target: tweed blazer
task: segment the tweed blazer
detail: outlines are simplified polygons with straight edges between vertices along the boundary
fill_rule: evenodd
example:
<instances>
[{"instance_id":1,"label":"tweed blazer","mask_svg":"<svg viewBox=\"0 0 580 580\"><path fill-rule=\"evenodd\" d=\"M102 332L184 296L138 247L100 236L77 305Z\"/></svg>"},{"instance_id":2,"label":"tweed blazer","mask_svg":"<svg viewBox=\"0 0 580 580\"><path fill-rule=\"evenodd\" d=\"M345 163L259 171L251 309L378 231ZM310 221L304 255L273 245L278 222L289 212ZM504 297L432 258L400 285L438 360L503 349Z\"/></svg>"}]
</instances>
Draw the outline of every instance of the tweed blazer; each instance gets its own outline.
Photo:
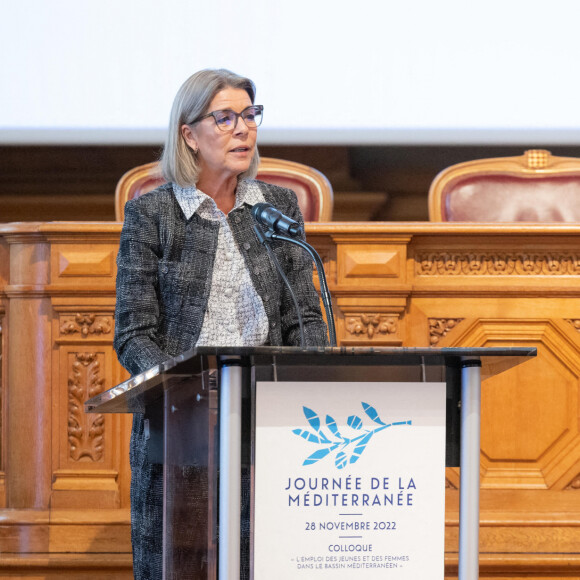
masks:
<instances>
[{"instance_id":1,"label":"tweed blazer","mask_svg":"<svg viewBox=\"0 0 580 580\"><path fill-rule=\"evenodd\" d=\"M114 346L121 364L132 374L136 374L194 347L200 332L209 296L219 228L218 223L200 218L196 213L187 221L176 199L171 184L167 183L153 191L127 203L117 262L118 267ZM250 205L245 205L230 212L227 218L235 240L245 260L253 285L263 302L269 323L269 345L300 345L298 321L293 302L265 249L254 234ZM304 323L307 346L327 345L327 330L321 314L319 299L312 282L312 262L303 250L292 244L273 241L272 247L297 297ZM302 225L303 221L294 191L257 181L266 201Z\"/></svg>"},{"instance_id":2,"label":"tweed blazer","mask_svg":"<svg viewBox=\"0 0 580 580\"><path fill-rule=\"evenodd\" d=\"M194 347L199 336L209 297L220 223L200 218L196 213L187 220L174 194L172 185L167 183L153 191L127 203L117 262L118 267L114 346L121 364L132 374L136 374ZM162 507L163 503L162 466L151 462L148 457L148 436L144 416L136 412L133 421L130 450L131 468L131 526L134 578L138 580L161 578L162 560ZM269 326L268 340L271 345L300 345L298 319L293 302L265 249L255 235L250 207L244 204L230 212L227 218L236 243L243 256L253 284L263 303ZM307 345L322 346L327 344L327 329L321 314L319 299L312 282L312 263L303 250L292 244L273 242L272 247L296 295L302 314ZM302 225L302 218L294 191L261 182L257 182L266 201ZM244 505L249 505L249 488L245 477L243 489ZM249 540L247 516L242 523L242 539ZM240 574L241 579L248 578L248 565L245 561ZM191 496L197 492L192 482Z\"/></svg>"}]
</instances>

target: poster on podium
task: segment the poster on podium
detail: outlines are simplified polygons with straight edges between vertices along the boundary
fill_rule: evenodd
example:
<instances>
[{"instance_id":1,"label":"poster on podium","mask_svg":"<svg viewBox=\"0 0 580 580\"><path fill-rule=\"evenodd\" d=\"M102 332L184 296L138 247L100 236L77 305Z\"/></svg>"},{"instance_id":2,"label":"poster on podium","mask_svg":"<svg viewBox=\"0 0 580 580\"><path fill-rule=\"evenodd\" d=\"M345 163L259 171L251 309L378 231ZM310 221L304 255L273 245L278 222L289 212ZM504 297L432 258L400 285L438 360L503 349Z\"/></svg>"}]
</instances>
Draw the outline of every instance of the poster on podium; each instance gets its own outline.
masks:
<instances>
[{"instance_id":1,"label":"poster on podium","mask_svg":"<svg viewBox=\"0 0 580 580\"><path fill-rule=\"evenodd\" d=\"M387 577L398 580L442 580L444 576L445 460L445 424L446 388L444 383L258 382L256 386L256 427L253 565L255 580L370 579Z\"/></svg>"}]
</instances>

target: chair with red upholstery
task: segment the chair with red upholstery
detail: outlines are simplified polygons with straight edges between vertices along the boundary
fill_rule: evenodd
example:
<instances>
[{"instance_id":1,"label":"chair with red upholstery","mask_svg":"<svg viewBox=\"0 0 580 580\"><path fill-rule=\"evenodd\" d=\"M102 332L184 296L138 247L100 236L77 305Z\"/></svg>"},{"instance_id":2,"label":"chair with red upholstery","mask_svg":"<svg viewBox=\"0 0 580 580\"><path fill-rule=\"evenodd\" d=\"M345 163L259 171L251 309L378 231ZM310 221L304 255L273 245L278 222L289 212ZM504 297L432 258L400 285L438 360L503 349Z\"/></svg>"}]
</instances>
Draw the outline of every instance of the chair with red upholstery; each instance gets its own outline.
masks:
<instances>
[{"instance_id":1,"label":"chair with red upholstery","mask_svg":"<svg viewBox=\"0 0 580 580\"><path fill-rule=\"evenodd\" d=\"M439 173L432 183L429 192L429 221L460 222L580 222L580 159L554 156L547 150L528 150L522 156L482 159L453 165Z\"/></svg>"},{"instance_id":2,"label":"chair with red upholstery","mask_svg":"<svg viewBox=\"0 0 580 580\"><path fill-rule=\"evenodd\" d=\"M299 205L305 221L332 221L333 191L330 182L322 173L308 166L295 162L265 157L260 159L257 179L292 189L297 195ZM117 185L115 195L115 213L117 221L123 221L124 215L124 206L127 201L138 197L154 189L165 181L161 175L158 163L154 162L133 168L122 176Z\"/></svg>"}]
</instances>

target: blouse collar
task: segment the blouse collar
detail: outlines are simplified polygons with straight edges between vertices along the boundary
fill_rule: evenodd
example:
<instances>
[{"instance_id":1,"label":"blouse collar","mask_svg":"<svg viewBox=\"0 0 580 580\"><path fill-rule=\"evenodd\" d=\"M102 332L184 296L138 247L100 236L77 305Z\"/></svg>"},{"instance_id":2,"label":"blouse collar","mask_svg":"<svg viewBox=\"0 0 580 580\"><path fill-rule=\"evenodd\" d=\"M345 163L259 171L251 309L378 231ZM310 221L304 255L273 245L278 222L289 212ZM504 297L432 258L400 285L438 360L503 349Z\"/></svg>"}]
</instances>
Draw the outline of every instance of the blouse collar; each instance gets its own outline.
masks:
<instances>
[{"instance_id":1,"label":"blouse collar","mask_svg":"<svg viewBox=\"0 0 580 580\"><path fill-rule=\"evenodd\" d=\"M185 216L188 220L197 212L203 203L215 204L212 198L193 186L183 188L179 184L173 183L173 188L174 194ZM255 180L240 180L236 189L236 201L233 209L239 208L244 204L252 206L257 203L266 202L259 185Z\"/></svg>"}]
</instances>

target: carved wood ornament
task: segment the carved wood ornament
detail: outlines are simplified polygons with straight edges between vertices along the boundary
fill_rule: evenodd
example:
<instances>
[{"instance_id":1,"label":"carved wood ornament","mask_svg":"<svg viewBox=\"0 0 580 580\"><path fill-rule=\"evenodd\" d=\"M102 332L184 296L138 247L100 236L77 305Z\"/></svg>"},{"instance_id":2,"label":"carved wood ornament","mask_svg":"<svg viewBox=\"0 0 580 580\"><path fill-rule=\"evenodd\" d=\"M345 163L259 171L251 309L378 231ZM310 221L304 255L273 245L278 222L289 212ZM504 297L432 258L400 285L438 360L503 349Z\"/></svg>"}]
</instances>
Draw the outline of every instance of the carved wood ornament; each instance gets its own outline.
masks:
<instances>
[{"instance_id":1,"label":"carved wood ornament","mask_svg":"<svg viewBox=\"0 0 580 580\"><path fill-rule=\"evenodd\" d=\"M565 489L568 490L576 490L574 491L580 490L580 474L578 474L566 487Z\"/></svg>"},{"instance_id":2,"label":"carved wood ornament","mask_svg":"<svg viewBox=\"0 0 580 580\"><path fill-rule=\"evenodd\" d=\"M380 314L359 314L361 315L350 316L347 321L345 327L348 333L352 335L361 335L366 334L370 340L376 335L388 335L397 333L397 317Z\"/></svg>"},{"instance_id":3,"label":"carved wood ornament","mask_svg":"<svg viewBox=\"0 0 580 580\"><path fill-rule=\"evenodd\" d=\"M72 370L68 380L68 428L69 456L74 461L86 460L95 462L103 460L104 448L104 416L100 414L90 415L84 413L83 408L84 401L98 394L104 390L105 379L101 375L100 363L96 353L75 353L75 359L72 365Z\"/></svg>"},{"instance_id":4,"label":"carved wood ornament","mask_svg":"<svg viewBox=\"0 0 580 580\"><path fill-rule=\"evenodd\" d=\"M449 331L453 329L457 324L463 320L462 318L429 318L429 327L430 343L432 346L436 345L441 339L447 335Z\"/></svg>"},{"instance_id":5,"label":"carved wood ornament","mask_svg":"<svg viewBox=\"0 0 580 580\"><path fill-rule=\"evenodd\" d=\"M98 316L94 314L82 314L78 313L73 316L66 316L62 318L60 329L61 334L66 335L79 333L82 337L86 337L90 335L102 335L111 333L112 326L111 317L105 316Z\"/></svg>"},{"instance_id":6,"label":"carved wood ornament","mask_svg":"<svg viewBox=\"0 0 580 580\"><path fill-rule=\"evenodd\" d=\"M468 276L502 276L513 275L528 276L533 275L564 276L580 274L580 254L553 253L536 253L532 254L520 253L481 253L477 254L457 252L453 253L441 252L431 252L418 255L416 261L416 275L421 276L451 276L455 275Z\"/></svg>"}]
</instances>

